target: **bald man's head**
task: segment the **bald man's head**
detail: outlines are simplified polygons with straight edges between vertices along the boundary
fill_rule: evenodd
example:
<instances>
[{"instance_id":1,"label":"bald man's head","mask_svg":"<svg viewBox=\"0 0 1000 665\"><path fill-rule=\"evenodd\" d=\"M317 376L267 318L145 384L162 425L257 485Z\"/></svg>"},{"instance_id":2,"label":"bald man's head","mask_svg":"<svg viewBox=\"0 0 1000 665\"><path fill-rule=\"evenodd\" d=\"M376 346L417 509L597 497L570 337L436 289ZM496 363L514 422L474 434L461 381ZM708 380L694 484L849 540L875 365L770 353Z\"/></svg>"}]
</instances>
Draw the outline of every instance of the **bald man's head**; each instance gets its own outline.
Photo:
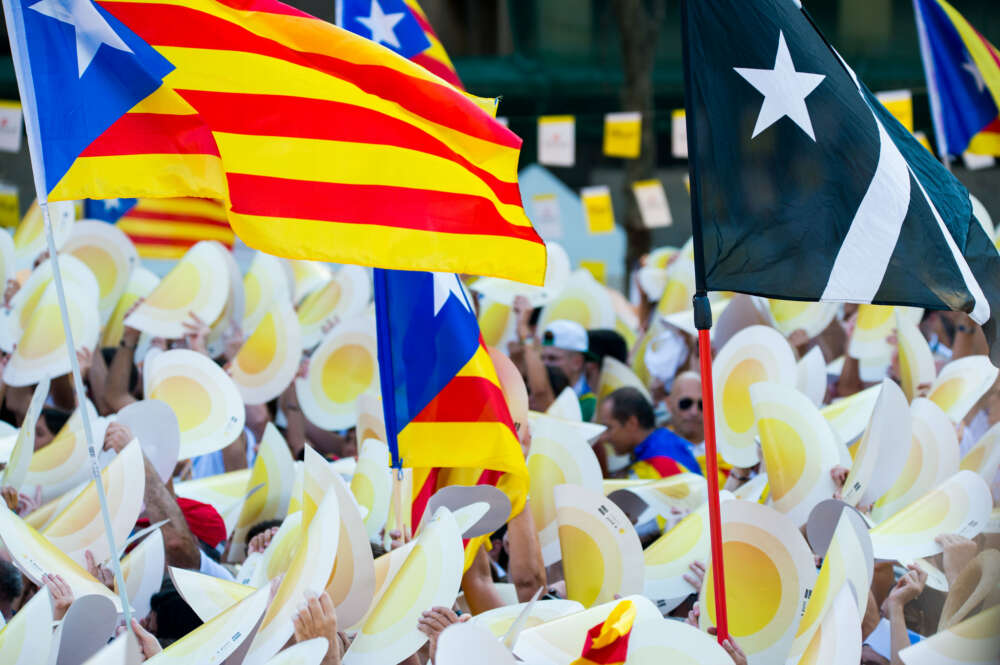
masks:
<instances>
[{"instance_id":1,"label":"bald man's head","mask_svg":"<svg viewBox=\"0 0 1000 665\"><path fill-rule=\"evenodd\" d=\"M677 434L693 443L701 443L704 439L701 387L701 377L697 372L687 371L676 376L667 399L667 406L671 414L670 427Z\"/></svg>"}]
</instances>

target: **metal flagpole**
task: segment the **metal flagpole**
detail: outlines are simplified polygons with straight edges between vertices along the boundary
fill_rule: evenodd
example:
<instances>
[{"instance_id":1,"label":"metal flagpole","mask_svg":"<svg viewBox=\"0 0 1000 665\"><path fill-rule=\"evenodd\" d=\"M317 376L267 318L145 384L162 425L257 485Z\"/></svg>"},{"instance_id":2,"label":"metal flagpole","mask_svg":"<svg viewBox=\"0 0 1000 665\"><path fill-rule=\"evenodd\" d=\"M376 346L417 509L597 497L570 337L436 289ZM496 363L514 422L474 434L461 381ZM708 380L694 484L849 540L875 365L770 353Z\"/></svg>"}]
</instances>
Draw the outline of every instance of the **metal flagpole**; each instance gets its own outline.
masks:
<instances>
[{"instance_id":1,"label":"metal flagpole","mask_svg":"<svg viewBox=\"0 0 1000 665\"><path fill-rule=\"evenodd\" d=\"M109 547L112 568L118 589L127 630L131 631L131 611L113 534L113 529L94 443L89 414L85 404L86 398L74 343L48 205L42 146L37 119L37 109L30 60L23 40L24 24L20 6L9 0L2 0L16 77L24 111L24 122L38 203L43 217L47 245L70 362L78 408L81 412L88 451L91 475L95 483Z\"/></svg>"},{"instance_id":2,"label":"metal flagpole","mask_svg":"<svg viewBox=\"0 0 1000 665\"><path fill-rule=\"evenodd\" d=\"M706 471L708 491L709 519L717 640L720 644L729 638L721 525L714 405L710 332L712 321L711 309L705 282L704 258L701 232L700 189L696 159L697 151L697 138L694 119L692 78L691 74L690 51L686 0L682 0L681 9L686 117L688 143L695 149L689 150L689 168L692 229L695 263L696 292L693 301L694 320L698 333L706 459Z\"/></svg>"}]
</instances>

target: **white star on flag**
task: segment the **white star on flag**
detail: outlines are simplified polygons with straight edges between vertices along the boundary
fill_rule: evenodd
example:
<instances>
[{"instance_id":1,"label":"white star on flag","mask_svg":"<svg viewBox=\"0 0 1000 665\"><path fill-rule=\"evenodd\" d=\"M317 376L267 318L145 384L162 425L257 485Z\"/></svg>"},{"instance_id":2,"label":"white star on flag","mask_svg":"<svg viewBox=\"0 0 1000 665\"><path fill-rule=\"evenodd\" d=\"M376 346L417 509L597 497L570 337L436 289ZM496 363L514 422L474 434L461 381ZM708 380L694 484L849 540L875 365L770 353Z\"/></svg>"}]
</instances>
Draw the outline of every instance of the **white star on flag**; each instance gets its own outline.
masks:
<instances>
[{"instance_id":1,"label":"white star on flag","mask_svg":"<svg viewBox=\"0 0 1000 665\"><path fill-rule=\"evenodd\" d=\"M464 290L458 277L453 273L433 273L434 309L434 316L437 316L450 297L455 296L463 308L471 312Z\"/></svg>"},{"instance_id":2,"label":"white star on flag","mask_svg":"<svg viewBox=\"0 0 1000 665\"><path fill-rule=\"evenodd\" d=\"M378 0L372 0L369 17L360 17L356 19L371 31L371 40L377 43L385 43L398 50L401 45L394 32L395 26L406 16L402 12L387 14L383 12Z\"/></svg>"},{"instance_id":3,"label":"white star on flag","mask_svg":"<svg viewBox=\"0 0 1000 665\"><path fill-rule=\"evenodd\" d=\"M113 199L108 199L104 201L104 206L106 211L118 210L121 206L120 199L117 198Z\"/></svg>"},{"instance_id":4,"label":"white star on flag","mask_svg":"<svg viewBox=\"0 0 1000 665\"><path fill-rule=\"evenodd\" d=\"M962 64L962 68L966 70L973 78L979 93L983 93L986 87L984 78L978 67L972 61L967 61Z\"/></svg>"},{"instance_id":5,"label":"white star on flag","mask_svg":"<svg viewBox=\"0 0 1000 665\"><path fill-rule=\"evenodd\" d=\"M782 32L779 32L779 39L774 68L772 70L734 67L735 71L764 95L764 100L751 138L756 138L759 134L779 120L786 116L796 123L811 139L816 140L806 104L804 99L825 79L825 75L799 72L796 71Z\"/></svg>"},{"instance_id":6,"label":"white star on flag","mask_svg":"<svg viewBox=\"0 0 1000 665\"><path fill-rule=\"evenodd\" d=\"M113 29L99 12L91 0L40 0L28 8L51 18L74 26L78 72L81 78L92 61L101 45L105 44L111 47L125 52L132 53L131 49Z\"/></svg>"}]
</instances>

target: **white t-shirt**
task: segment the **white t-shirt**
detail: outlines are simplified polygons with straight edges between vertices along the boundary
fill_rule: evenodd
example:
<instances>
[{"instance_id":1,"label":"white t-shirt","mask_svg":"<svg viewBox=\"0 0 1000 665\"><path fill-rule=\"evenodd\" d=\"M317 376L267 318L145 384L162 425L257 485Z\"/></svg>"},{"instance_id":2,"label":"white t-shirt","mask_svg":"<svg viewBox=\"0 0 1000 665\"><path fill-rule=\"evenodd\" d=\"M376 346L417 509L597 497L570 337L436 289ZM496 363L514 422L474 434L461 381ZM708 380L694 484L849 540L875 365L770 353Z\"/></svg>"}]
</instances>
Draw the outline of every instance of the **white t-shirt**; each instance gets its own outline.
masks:
<instances>
[{"instance_id":1,"label":"white t-shirt","mask_svg":"<svg viewBox=\"0 0 1000 665\"><path fill-rule=\"evenodd\" d=\"M199 572L211 576L228 581L235 581L234 577L226 568L209 557L205 553L199 549L200 559L200 565Z\"/></svg>"}]
</instances>

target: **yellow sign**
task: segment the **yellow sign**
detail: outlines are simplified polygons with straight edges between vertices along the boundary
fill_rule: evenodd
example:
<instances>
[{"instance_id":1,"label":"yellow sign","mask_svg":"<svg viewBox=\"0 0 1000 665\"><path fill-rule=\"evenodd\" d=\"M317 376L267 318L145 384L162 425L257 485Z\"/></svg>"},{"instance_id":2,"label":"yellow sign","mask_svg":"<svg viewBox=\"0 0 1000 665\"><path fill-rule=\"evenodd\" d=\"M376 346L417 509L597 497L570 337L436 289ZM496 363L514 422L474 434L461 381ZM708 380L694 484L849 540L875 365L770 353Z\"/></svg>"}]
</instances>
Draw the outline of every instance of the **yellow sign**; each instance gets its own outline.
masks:
<instances>
[{"instance_id":1,"label":"yellow sign","mask_svg":"<svg viewBox=\"0 0 1000 665\"><path fill-rule=\"evenodd\" d=\"M589 234L598 234L611 233L614 228L614 216L609 188L603 185L583 188L581 192L581 198L584 208Z\"/></svg>"},{"instance_id":2,"label":"yellow sign","mask_svg":"<svg viewBox=\"0 0 1000 665\"><path fill-rule=\"evenodd\" d=\"M894 91L882 92L875 94L878 100L908 131L913 132L914 127L913 122L913 110L912 95L909 90L896 90Z\"/></svg>"},{"instance_id":3,"label":"yellow sign","mask_svg":"<svg viewBox=\"0 0 1000 665\"><path fill-rule=\"evenodd\" d=\"M605 155L614 157L635 158L639 156L641 148L641 114L637 112L621 112L605 114L603 151Z\"/></svg>"},{"instance_id":4,"label":"yellow sign","mask_svg":"<svg viewBox=\"0 0 1000 665\"><path fill-rule=\"evenodd\" d=\"M605 262L596 260L580 260L580 267L590 272L596 281L602 284L606 284L606 275L607 271Z\"/></svg>"}]
</instances>

